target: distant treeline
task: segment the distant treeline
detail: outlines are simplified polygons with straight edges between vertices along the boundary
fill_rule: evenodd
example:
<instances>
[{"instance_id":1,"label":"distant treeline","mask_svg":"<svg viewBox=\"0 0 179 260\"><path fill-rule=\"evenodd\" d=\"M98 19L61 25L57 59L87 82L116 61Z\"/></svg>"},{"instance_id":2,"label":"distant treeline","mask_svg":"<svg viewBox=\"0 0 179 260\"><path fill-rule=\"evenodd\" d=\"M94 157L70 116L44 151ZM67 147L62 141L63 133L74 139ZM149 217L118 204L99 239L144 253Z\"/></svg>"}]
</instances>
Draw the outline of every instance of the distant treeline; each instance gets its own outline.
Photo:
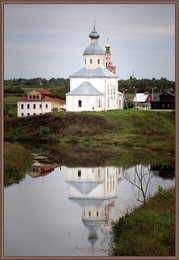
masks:
<instances>
[{"instance_id":1,"label":"distant treeline","mask_svg":"<svg viewBox=\"0 0 179 260\"><path fill-rule=\"evenodd\" d=\"M166 78L161 77L161 79L157 79L153 78L152 80L150 79L137 79L134 77L130 77L129 79L125 80L119 80L118 83L118 87L119 91L123 92L124 90L128 92L129 93L134 93L135 87L137 90L137 92L141 92L141 93L145 92L149 92L151 93L153 88L153 92L157 92L159 93L172 88L173 90L175 87L175 82L167 80Z\"/></svg>"},{"instance_id":2,"label":"distant treeline","mask_svg":"<svg viewBox=\"0 0 179 260\"><path fill-rule=\"evenodd\" d=\"M12 86L21 86L22 88L25 87L60 87L68 87L69 85L69 79L59 78L52 78L48 80L44 78L40 78L41 77L37 78L27 79L22 78L16 79L4 80L4 83L5 87Z\"/></svg>"},{"instance_id":3,"label":"distant treeline","mask_svg":"<svg viewBox=\"0 0 179 260\"><path fill-rule=\"evenodd\" d=\"M29 88L33 87L37 88L46 88L51 89L56 88L60 88L64 94L68 92L70 88L70 81L68 77L68 79L60 78L52 78L48 80L44 78L34 78L30 79L18 78L20 79L16 79L4 80L4 92L7 93L24 93L23 87L24 88ZM118 88L120 92L126 91L129 93L134 93L134 89L136 88L138 93L139 92L148 92L146 91L152 92L152 88L154 92L162 92L169 89L173 88L174 90L176 84L172 81L168 80L165 78L161 77L161 79L135 79L137 78L131 76L129 79L125 80L119 80L118 83Z\"/></svg>"}]
</instances>

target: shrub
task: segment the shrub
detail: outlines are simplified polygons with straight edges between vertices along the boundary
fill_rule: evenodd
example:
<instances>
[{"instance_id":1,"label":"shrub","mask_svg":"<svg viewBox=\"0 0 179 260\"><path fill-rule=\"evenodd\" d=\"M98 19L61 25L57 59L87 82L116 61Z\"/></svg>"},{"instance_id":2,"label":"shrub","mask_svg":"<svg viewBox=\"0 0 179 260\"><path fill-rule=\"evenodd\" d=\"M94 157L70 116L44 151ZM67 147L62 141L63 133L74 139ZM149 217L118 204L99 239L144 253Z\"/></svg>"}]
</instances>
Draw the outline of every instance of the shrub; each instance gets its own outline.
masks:
<instances>
[{"instance_id":1,"label":"shrub","mask_svg":"<svg viewBox=\"0 0 179 260\"><path fill-rule=\"evenodd\" d=\"M47 135L50 134L51 131L49 127L40 127L40 129L36 131L35 135L38 137L42 138Z\"/></svg>"}]
</instances>

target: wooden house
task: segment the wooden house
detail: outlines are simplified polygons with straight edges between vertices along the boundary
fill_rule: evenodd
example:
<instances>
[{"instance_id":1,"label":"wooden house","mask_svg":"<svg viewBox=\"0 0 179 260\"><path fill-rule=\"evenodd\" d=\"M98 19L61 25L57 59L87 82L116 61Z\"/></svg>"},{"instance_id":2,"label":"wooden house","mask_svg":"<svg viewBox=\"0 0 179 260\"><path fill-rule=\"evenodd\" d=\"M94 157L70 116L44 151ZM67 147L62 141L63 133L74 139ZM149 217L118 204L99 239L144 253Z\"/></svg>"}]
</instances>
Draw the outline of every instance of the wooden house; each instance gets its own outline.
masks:
<instances>
[{"instance_id":1,"label":"wooden house","mask_svg":"<svg viewBox=\"0 0 179 260\"><path fill-rule=\"evenodd\" d=\"M157 97L151 101L151 109L169 110L171 110L175 109L175 94L173 90L167 90L169 91L164 91L164 92L158 95L158 97Z\"/></svg>"}]
</instances>

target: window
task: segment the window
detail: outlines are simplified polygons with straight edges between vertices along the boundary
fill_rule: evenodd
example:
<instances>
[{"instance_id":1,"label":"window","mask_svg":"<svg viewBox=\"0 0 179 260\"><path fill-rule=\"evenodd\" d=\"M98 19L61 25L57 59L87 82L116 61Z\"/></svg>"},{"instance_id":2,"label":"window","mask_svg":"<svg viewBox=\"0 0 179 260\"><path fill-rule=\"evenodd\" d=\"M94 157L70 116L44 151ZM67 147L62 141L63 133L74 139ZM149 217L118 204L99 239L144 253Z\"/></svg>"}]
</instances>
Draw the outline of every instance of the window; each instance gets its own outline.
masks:
<instances>
[{"instance_id":1,"label":"window","mask_svg":"<svg viewBox=\"0 0 179 260\"><path fill-rule=\"evenodd\" d=\"M86 58L85 60L85 65L86 63Z\"/></svg>"},{"instance_id":2,"label":"window","mask_svg":"<svg viewBox=\"0 0 179 260\"><path fill-rule=\"evenodd\" d=\"M48 108L48 104L46 104L46 110Z\"/></svg>"},{"instance_id":3,"label":"window","mask_svg":"<svg viewBox=\"0 0 179 260\"><path fill-rule=\"evenodd\" d=\"M89 216L91 216L91 211L89 211Z\"/></svg>"},{"instance_id":4,"label":"window","mask_svg":"<svg viewBox=\"0 0 179 260\"><path fill-rule=\"evenodd\" d=\"M98 64L100 64L100 59L98 59Z\"/></svg>"},{"instance_id":5,"label":"window","mask_svg":"<svg viewBox=\"0 0 179 260\"><path fill-rule=\"evenodd\" d=\"M33 95L33 99L35 99L35 97L37 96Z\"/></svg>"},{"instance_id":6,"label":"window","mask_svg":"<svg viewBox=\"0 0 179 260\"><path fill-rule=\"evenodd\" d=\"M39 108L42 108L42 104L41 105L40 103Z\"/></svg>"},{"instance_id":7,"label":"window","mask_svg":"<svg viewBox=\"0 0 179 260\"><path fill-rule=\"evenodd\" d=\"M78 100L78 107L82 107L82 101L80 100Z\"/></svg>"},{"instance_id":8,"label":"window","mask_svg":"<svg viewBox=\"0 0 179 260\"><path fill-rule=\"evenodd\" d=\"M36 109L36 104L33 104L33 109Z\"/></svg>"},{"instance_id":9,"label":"window","mask_svg":"<svg viewBox=\"0 0 179 260\"><path fill-rule=\"evenodd\" d=\"M24 104L21 104L21 109L25 108L24 107Z\"/></svg>"},{"instance_id":10,"label":"window","mask_svg":"<svg viewBox=\"0 0 179 260\"><path fill-rule=\"evenodd\" d=\"M27 116L30 116L30 113L27 113Z\"/></svg>"},{"instance_id":11,"label":"window","mask_svg":"<svg viewBox=\"0 0 179 260\"><path fill-rule=\"evenodd\" d=\"M78 176L80 179L81 175L81 170L78 170Z\"/></svg>"},{"instance_id":12,"label":"window","mask_svg":"<svg viewBox=\"0 0 179 260\"><path fill-rule=\"evenodd\" d=\"M30 109L30 104L27 104L27 109Z\"/></svg>"},{"instance_id":13,"label":"window","mask_svg":"<svg viewBox=\"0 0 179 260\"><path fill-rule=\"evenodd\" d=\"M24 113L21 113L22 118L24 115Z\"/></svg>"},{"instance_id":14,"label":"window","mask_svg":"<svg viewBox=\"0 0 179 260\"><path fill-rule=\"evenodd\" d=\"M36 113L33 113L33 115L36 115Z\"/></svg>"},{"instance_id":15,"label":"window","mask_svg":"<svg viewBox=\"0 0 179 260\"><path fill-rule=\"evenodd\" d=\"M92 59L90 59L90 64L92 64Z\"/></svg>"},{"instance_id":16,"label":"window","mask_svg":"<svg viewBox=\"0 0 179 260\"><path fill-rule=\"evenodd\" d=\"M30 94L29 99L32 99L32 95L31 96Z\"/></svg>"}]
</instances>

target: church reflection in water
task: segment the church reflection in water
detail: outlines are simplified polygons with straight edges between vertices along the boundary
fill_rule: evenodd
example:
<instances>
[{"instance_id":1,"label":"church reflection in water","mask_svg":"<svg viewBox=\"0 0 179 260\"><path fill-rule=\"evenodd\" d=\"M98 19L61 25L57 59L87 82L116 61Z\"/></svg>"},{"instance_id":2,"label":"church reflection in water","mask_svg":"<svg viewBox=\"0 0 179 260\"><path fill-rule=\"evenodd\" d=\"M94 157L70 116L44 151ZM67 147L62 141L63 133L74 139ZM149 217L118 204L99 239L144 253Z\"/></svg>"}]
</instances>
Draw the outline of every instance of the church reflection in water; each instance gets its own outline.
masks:
<instances>
[{"instance_id":1,"label":"church reflection in water","mask_svg":"<svg viewBox=\"0 0 179 260\"><path fill-rule=\"evenodd\" d=\"M81 219L83 224L88 230L88 239L93 249L95 243L98 239L100 232L104 235L109 233L110 219L112 208L116 206L117 202L117 185L122 179L126 179L125 172L126 174L126 169L122 167L108 166L103 167L65 167L66 178L66 182L69 186L69 199L76 203L80 206L82 211L81 215ZM44 177L53 172L56 167L61 169L61 165L56 163L51 164L43 163L39 161L35 161L28 173L31 178ZM174 179L174 164L170 165L148 165L147 169L155 176L164 179ZM129 168L130 175L135 177L135 173L134 168ZM138 165L139 169L144 166ZM99 241L102 243L103 241Z\"/></svg>"},{"instance_id":2,"label":"church reflection in water","mask_svg":"<svg viewBox=\"0 0 179 260\"><path fill-rule=\"evenodd\" d=\"M110 212L112 208L115 204L115 198L117 198L117 182L123 178L123 168L111 167L97 167L91 168L79 167L77 168L67 168L67 175L66 182L70 185L69 198L81 206L82 210L82 221L84 225L89 231L88 239L93 247L95 243L98 239L97 231L100 227L104 229L108 229L109 225Z\"/></svg>"}]
</instances>

